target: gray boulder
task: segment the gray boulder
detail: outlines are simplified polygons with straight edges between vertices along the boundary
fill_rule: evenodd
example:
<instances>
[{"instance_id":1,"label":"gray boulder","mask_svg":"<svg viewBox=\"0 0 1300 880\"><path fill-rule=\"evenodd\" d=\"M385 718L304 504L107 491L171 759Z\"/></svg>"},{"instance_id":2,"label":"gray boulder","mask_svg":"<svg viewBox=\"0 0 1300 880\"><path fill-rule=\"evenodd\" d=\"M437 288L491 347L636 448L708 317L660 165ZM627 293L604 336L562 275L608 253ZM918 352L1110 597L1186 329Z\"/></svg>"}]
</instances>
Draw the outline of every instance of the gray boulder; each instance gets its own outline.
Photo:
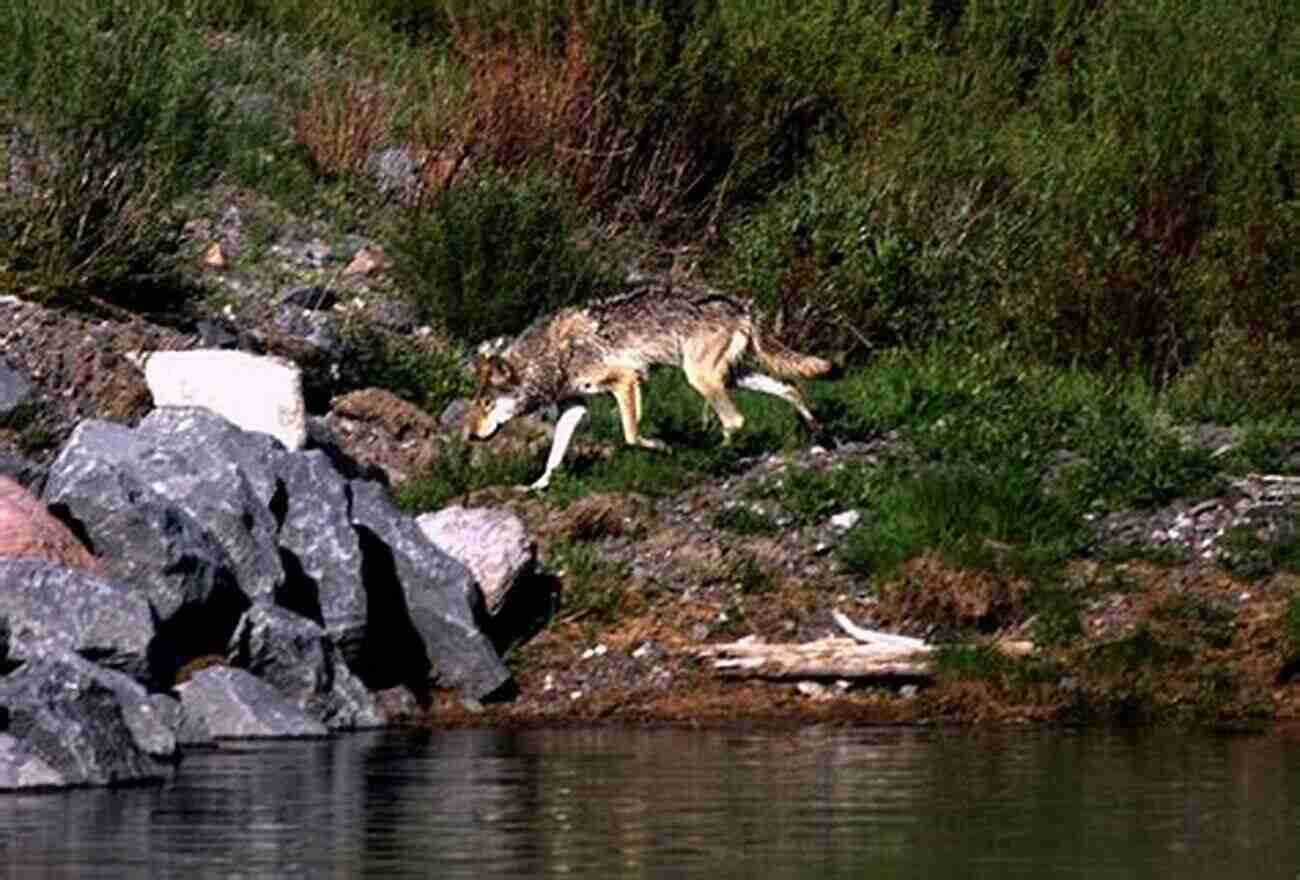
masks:
<instances>
[{"instance_id":1,"label":"gray boulder","mask_svg":"<svg viewBox=\"0 0 1300 880\"><path fill-rule=\"evenodd\" d=\"M105 578L143 594L156 615L159 633L174 653L176 666L189 658L222 651L249 599L238 589L237 569L220 541L203 521L163 492L184 489L197 513L209 513L216 506L199 503L200 487L209 487L219 496L230 489L217 487L215 478L194 471L187 455L123 426L90 419L77 426L53 465L42 497L52 512L69 525L103 561Z\"/></svg>"},{"instance_id":2,"label":"gray boulder","mask_svg":"<svg viewBox=\"0 0 1300 880\"><path fill-rule=\"evenodd\" d=\"M149 695L149 703L153 713L172 734L178 747L185 748L215 748L218 744L205 724L199 719L193 718L186 714L179 699L164 693L154 693Z\"/></svg>"},{"instance_id":3,"label":"gray boulder","mask_svg":"<svg viewBox=\"0 0 1300 880\"><path fill-rule=\"evenodd\" d=\"M195 724L213 738L295 738L327 736L328 730L324 724L310 716L272 686L245 670L214 665L198 671L186 682L177 686L187 724Z\"/></svg>"},{"instance_id":4,"label":"gray boulder","mask_svg":"<svg viewBox=\"0 0 1300 880\"><path fill-rule=\"evenodd\" d=\"M335 730L376 727L384 724L370 694L342 660L324 629L309 620L277 606L258 604L245 613L232 640L228 657L233 664L250 672L271 685L308 714Z\"/></svg>"},{"instance_id":5,"label":"gray boulder","mask_svg":"<svg viewBox=\"0 0 1300 880\"><path fill-rule=\"evenodd\" d=\"M362 577L362 559L359 538L349 519L348 485L323 452L315 450L287 456L283 469L286 506L277 539L287 574L286 587L277 598L278 604L320 623L348 662L357 662L362 648L367 626L367 596Z\"/></svg>"},{"instance_id":6,"label":"gray boulder","mask_svg":"<svg viewBox=\"0 0 1300 880\"><path fill-rule=\"evenodd\" d=\"M245 431L215 413L201 408L167 407L152 411L136 428L138 438L159 453L137 465L137 472L154 490L202 524L222 546L232 562L240 589L253 600L270 600L284 583L284 572L276 548L275 537L278 525L271 509L280 490L278 469L286 452L267 434Z\"/></svg>"},{"instance_id":7,"label":"gray boulder","mask_svg":"<svg viewBox=\"0 0 1300 880\"><path fill-rule=\"evenodd\" d=\"M167 759L175 755L174 739L151 711L144 689L120 673L102 669L73 655L55 653L29 660L0 679L0 790L32 789L121 784L162 781L169 772Z\"/></svg>"},{"instance_id":8,"label":"gray boulder","mask_svg":"<svg viewBox=\"0 0 1300 880\"><path fill-rule=\"evenodd\" d=\"M154 669L152 664L159 660L155 629L149 604L143 596L88 573L46 562L29 560L0 560L0 620L16 646L22 646L18 656L30 656L33 651L44 653L68 651L144 683L156 682L171 669Z\"/></svg>"},{"instance_id":9,"label":"gray boulder","mask_svg":"<svg viewBox=\"0 0 1300 880\"><path fill-rule=\"evenodd\" d=\"M431 669L439 684L453 687L478 700L510 684L510 676L479 624L486 618L481 594L468 569L430 543L412 519L401 514L392 503L386 489L377 483L353 481L351 517L361 539L370 604L368 635L359 673L372 689L403 683L423 684L405 676L411 671Z\"/></svg>"}]
</instances>

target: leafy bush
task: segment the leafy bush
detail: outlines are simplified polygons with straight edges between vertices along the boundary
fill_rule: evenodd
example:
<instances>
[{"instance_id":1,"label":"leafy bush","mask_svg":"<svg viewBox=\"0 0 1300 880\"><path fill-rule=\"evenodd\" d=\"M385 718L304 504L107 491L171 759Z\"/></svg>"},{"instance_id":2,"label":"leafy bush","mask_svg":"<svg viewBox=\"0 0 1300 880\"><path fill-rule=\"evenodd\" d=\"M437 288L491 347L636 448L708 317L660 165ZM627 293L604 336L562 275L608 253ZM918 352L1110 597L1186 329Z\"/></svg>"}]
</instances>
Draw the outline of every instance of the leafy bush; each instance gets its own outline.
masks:
<instances>
[{"instance_id":1,"label":"leafy bush","mask_svg":"<svg viewBox=\"0 0 1300 880\"><path fill-rule=\"evenodd\" d=\"M176 197L209 178L221 164L226 141L211 87L216 70L211 56L180 15L145 3L76 1L70 4L6 4L0 10L0 43L7 59L0 72L0 120L14 130L28 133L26 155L8 158L21 161L30 183L30 193L0 204L0 261L8 265L11 283L48 292L125 292L126 287L167 273L176 249L180 224L169 212Z\"/></svg>"},{"instance_id":2,"label":"leafy bush","mask_svg":"<svg viewBox=\"0 0 1300 880\"><path fill-rule=\"evenodd\" d=\"M536 317L573 302L589 298L605 286L607 277L590 254L575 243L573 226L558 194L538 182L516 186L494 178L454 187L443 194L426 213L417 214L393 244L394 271L427 320L438 323L459 339L472 342L520 331Z\"/></svg>"}]
</instances>

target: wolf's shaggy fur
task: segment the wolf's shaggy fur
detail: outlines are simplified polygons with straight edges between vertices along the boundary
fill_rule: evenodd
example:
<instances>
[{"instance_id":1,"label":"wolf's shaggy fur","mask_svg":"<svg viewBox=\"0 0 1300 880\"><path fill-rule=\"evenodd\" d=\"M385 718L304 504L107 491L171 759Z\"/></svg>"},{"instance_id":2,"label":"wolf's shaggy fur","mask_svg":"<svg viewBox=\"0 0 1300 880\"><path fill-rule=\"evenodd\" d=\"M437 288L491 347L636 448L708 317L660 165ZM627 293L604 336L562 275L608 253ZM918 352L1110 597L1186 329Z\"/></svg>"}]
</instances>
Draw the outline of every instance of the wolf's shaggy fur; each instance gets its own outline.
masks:
<instances>
[{"instance_id":1,"label":"wolf's shaggy fur","mask_svg":"<svg viewBox=\"0 0 1300 880\"><path fill-rule=\"evenodd\" d=\"M487 438L509 419L548 404L599 393L611 393L617 402L626 444L662 450L663 443L641 436L642 382L652 365L681 367L689 384L703 396L719 419L727 442L744 425L744 418L726 391L729 385L774 395L790 403L810 429L818 425L799 389L774 377L809 378L826 375L834 369L831 361L795 352L764 335L748 302L703 288L682 289L650 283L617 297L565 309L538 321L512 341L500 340L483 346L477 368L477 391L465 423L466 437Z\"/></svg>"}]
</instances>

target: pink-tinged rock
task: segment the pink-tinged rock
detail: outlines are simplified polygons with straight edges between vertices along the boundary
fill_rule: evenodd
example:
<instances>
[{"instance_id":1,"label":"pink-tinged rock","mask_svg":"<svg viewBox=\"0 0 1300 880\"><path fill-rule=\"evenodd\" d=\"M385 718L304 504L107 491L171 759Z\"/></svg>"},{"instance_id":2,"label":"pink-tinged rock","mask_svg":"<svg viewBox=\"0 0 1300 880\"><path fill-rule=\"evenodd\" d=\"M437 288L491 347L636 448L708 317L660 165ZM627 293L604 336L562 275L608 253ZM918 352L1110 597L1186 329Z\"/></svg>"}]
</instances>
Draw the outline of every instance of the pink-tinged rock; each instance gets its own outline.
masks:
<instances>
[{"instance_id":1,"label":"pink-tinged rock","mask_svg":"<svg viewBox=\"0 0 1300 880\"><path fill-rule=\"evenodd\" d=\"M50 514L42 502L12 479L0 475L0 559L28 559L52 562L67 567L94 573L101 571L99 562L77 539L64 524Z\"/></svg>"},{"instance_id":2,"label":"pink-tinged rock","mask_svg":"<svg viewBox=\"0 0 1300 880\"><path fill-rule=\"evenodd\" d=\"M478 582L489 614L495 614L502 607L511 588L532 569L535 559L535 546L528 536L521 520L513 513L502 508L470 508L452 506L436 512L423 514L415 519L424 535L441 550L467 567Z\"/></svg>"}]
</instances>

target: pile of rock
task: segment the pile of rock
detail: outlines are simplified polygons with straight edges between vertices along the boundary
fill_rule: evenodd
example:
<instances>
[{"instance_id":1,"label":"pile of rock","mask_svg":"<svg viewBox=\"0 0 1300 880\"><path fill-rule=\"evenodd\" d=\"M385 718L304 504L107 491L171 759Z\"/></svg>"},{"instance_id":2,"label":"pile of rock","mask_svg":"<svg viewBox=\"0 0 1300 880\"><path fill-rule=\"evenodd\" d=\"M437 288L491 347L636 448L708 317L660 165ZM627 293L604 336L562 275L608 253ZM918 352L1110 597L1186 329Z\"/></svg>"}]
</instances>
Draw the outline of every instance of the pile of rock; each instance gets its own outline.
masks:
<instances>
[{"instance_id":1,"label":"pile of rock","mask_svg":"<svg viewBox=\"0 0 1300 880\"><path fill-rule=\"evenodd\" d=\"M384 724L383 694L397 688L407 706L433 686L456 689L468 700L507 694L513 685L485 629L490 614L472 571L438 547L412 518L397 510L381 482L351 477L322 449L290 449L268 434L244 430L207 408L167 406L152 411L136 428L94 419L79 424L50 467L39 498L0 475L0 789L136 782L164 776L181 748L226 737L312 736ZM529 563L516 555L515 576Z\"/></svg>"}]
</instances>

